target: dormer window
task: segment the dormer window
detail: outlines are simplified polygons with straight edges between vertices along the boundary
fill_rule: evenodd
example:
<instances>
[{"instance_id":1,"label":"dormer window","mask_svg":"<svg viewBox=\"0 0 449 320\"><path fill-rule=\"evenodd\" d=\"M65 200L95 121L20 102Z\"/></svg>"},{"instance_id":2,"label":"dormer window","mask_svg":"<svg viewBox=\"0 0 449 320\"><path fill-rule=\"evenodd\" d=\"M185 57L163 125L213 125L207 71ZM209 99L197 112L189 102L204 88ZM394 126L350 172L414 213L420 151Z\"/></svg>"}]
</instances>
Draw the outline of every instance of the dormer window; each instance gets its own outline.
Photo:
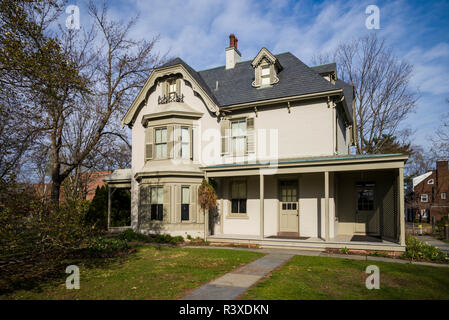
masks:
<instances>
[{"instance_id":1,"label":"dormer window","mask_svg":"<svg viewBox=\"0 0 449 320\"><path fill-rule=\"evenodd\" d=\"M268 65L266 65L261 67L261 84L262 86L266 85L270 85L270 66Z\"/></svg>"},{"instance_id":2,"label":"dormer window","mask_svg":"<svg viewBox=\"0 0 449 320\"><path fill-rule=\"evenodd\" d=\"M254 69L254 80L252 86L257 88L261 87L261 88L273 85L279 81L277 74L281 71L282 67L276 57L269 52L266 48L262 48L262 50L258 54L251 64Z\"/></svg>"},{"instance_id":3,"label":"dormer window","mask_svg":"<svg viewBox=\"0 0 449 320\"><path fill-rule=\"evenodd\" d=\"M171 102L183 102L183 98L184 98L183 94L181 94L181 79L179 78L170 78L160 83L162 84L161 85L161 96L159 96L158 101L159 104L165 104Z\"/></svg>"},{"instance_id":4,"label":"dormer window","mask_svg":"<svg viewBox=\"0 0 449 320\"><path fill-rule=\"evenodd\" d=\"M168 83L168 89L169 87L168 94L168 95L170 99L174 99L176 96L177 91L176 88L176 80L170 80Z\"/></svg>"}]
</instances>

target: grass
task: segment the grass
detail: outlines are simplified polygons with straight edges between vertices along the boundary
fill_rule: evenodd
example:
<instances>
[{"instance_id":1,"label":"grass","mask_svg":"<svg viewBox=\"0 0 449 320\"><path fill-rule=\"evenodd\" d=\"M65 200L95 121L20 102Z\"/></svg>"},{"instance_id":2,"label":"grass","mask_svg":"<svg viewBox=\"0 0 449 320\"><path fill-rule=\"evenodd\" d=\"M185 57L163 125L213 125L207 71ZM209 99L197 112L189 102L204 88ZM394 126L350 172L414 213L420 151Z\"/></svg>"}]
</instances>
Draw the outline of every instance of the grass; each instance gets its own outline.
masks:
<instances>
[{"instance_id":1,"label":"grass","mask_svg":"<svg viewBox=\"0 0 449 320\"><path fill-rule=\"evenodd\" d=\"M345 259L322 257L295 256L281 268L273 272L269 278L258 283L243 295L242 299L280 299L284 300L317 299L449 299L449 268L443 267L435 267L373 261L361 261ZM365 286L365 282L368 276L365 272L367 265L375 265L379 267L380 273L380 289L368 290Z\"/></svg>"},{"instance_id":2,"label":"grass","mask_svg":"<svg viewBox=\"0 0 449 320\"><path fill-rule=\"evenodd\" d=\"M188 291L224 274L241 265L246 264L262 256L264 254L253 252L236 250L216 249L205 249L170 247L139 246L135 254L125 257L112 259L99 265L91 262L80 264L80 290L68 290L65 286L65 278L47 283L31 290L20 290L5 296L0 296L0 299L132 299L175 299L183 297Z\"/></svg>"}]
</instances>

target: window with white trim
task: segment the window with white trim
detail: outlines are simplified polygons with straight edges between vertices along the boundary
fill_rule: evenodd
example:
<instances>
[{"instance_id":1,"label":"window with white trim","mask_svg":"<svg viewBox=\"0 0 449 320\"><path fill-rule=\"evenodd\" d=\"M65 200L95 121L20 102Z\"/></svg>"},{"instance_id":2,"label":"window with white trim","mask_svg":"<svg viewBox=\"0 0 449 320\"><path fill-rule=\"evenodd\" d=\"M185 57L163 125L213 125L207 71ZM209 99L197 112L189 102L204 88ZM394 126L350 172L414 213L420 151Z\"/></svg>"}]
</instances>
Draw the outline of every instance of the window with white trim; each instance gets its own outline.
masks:
<instances>
[{"instance_id":1,"label":"window with white trim","mask_svg":"<svg viewBox=\"0 0 449 320\"><path fill-rule=\"evenodd\" d=\"M162 221L163 219L163 187L150 187L150 192L151 198L150 196L151 212L151 220L157 220Z\"/></svg>"},{"instance_id":2,"label":"window with white trim","mask_svg":"<svg viewBox=\"0 0 449 320\"><path fill-rule=\"evenodd\" d=\"M156 159L160 159L167 158L167 129L166 127L164 128L156 128L155 131L155 157Z\"/></svg>"},{"instance_id":3,"label":"window with white trim","mask_svg":"<svg viewBox=\"0 0 449 320\"><path fill-rule=\"evenodd\" d=\"M182 186L181 191L181 220L183 221L187 221L190 219L189 215L190 195L190 187L188 186Z\"/></svg>"},{"instance_id":4,"label":"window with white trim","mask_svg":"<svg viewBox=\"0 0 449 320\"><path fill-rule=\"evenodd\" d=\"M270 85L270 66L268 65L266 65L261 67L261 84L262 86L266 85Z\"/></svg>"},{"instance_id":5,"label":"window with white trim","mask_svg":"<svg viewBox=\"0 0 449 320\"><path fill-rule=\"evenodd\" d=\"M177 92L176 83L176 79L173 79L168 82L168 95L170 99L172 99L176 97Z\"/></svg>"},{"instance_id":6,"label":"window with white trim","mask_svg":"<svg viewBox=\"0 0 449 320\"><path fill-rule=\"evenodd\" d=\"M184 159L189 159L190 157L190 143L191 139L190 138L190 131L188 127L182 127L181 130L181 158Z\"/></svg>"},{"instance_id":7,"label":"window with white trim","mask_svg":"<svg viewBox=\"0 0 449 320\"><path fill-rule=\"evenodd\" d=\"M426 194L421 194L421 202L428 202L428 195Z\"/></svg>"},{"instance_id":8,"label":"window with white trim","mask_svg":"<svg viewBox=\"0 0 449 320\"><path fill-rule=\"evenodd\" d=\"M247 210L246 211L247 197L247 186L246 181L233 181L231 187L231 212L234 214L246 214Z\"/></svg>"},{"instance_id":9,"label":"window with white trim","mask_svg":"<svg viewBox=\"0 0 449 320\"><path fill-rule=\"evenodd\" d=\"M243 119L239 120L235 120L231 122L231 149L232 154L237 155L244 155L245 153L246 138L247 132L246 123L246 119Z\"/></svg>"},{"instance_id":10,"label":"window with white trim","mask_svg":"<svg viewBox=\"0 0 449 320\"><path fill-rule=\"evenodd\" d=\"M434 179L429 179L427 183L428 184L434 184Z\"/></svg>"},{"instance_id":11,"label":"window with white trim","mask_svg":"<svg viewBox=\"0 0 449 320\"><path fill-rule=\"evenodd\" d=\"M443 200L447 199L447 195L444 191L442 194L441 192L441 199Z\"/></svg>"}]
</instances>

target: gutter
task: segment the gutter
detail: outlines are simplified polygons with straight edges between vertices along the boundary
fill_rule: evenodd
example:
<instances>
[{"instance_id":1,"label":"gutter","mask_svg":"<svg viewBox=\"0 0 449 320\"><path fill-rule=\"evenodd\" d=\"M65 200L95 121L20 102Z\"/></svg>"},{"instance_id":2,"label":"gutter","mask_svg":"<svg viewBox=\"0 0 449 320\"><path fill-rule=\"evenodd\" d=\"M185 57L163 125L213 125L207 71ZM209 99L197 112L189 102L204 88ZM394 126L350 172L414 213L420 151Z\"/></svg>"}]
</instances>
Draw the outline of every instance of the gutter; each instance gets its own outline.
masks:
<instances>
[{"instance_id":1,"label":"gutter","mask_svg":"<svg viewBox=\"0 0 449 320\"><path fill-rule=\"evenodd\" d=\"M254 106L269 105L281 103L285 102L298 101L310 99L324 97L328 97L334 95L343 95L343 89L338 89L336 90L327 91L315 93L288 97L273 99L264 100L238 104L222 107L221 106L220 111L228 111L242 109Z\"/></svg>"}]
</instances>

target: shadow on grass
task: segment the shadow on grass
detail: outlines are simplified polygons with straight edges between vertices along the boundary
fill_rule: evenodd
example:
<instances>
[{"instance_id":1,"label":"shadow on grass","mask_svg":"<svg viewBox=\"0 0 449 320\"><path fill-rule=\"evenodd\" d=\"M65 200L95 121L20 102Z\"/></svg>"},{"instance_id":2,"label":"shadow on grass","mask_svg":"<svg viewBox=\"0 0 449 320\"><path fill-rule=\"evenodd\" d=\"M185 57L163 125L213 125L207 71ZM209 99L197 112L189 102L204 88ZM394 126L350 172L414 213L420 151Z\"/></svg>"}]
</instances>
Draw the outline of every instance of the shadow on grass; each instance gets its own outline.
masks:
<instances>
[{"instance_id":1,"label":"shadow on grass","mask_svg":"<svg viewBox=\"0 0 449 320\"><path fill-rule=\"evenodd\" d=\"M67 266L72 265L76 265L85 267L89 269L96 268L106 267L112 264L122 265L128 261L133 256L136 251L136 247L132 247L128 249L108 256L98 257L92 257L80 252L75 252L68 255L57 255L53 254L39 255L21 261L11 262L0 267L0 299L8 297L1 297L12 294L16 291L21 290L33 290L38 292L42 292L42 286L53 281L63 280L68 276L65 272Z\"/></svg>"}]
</instances>

